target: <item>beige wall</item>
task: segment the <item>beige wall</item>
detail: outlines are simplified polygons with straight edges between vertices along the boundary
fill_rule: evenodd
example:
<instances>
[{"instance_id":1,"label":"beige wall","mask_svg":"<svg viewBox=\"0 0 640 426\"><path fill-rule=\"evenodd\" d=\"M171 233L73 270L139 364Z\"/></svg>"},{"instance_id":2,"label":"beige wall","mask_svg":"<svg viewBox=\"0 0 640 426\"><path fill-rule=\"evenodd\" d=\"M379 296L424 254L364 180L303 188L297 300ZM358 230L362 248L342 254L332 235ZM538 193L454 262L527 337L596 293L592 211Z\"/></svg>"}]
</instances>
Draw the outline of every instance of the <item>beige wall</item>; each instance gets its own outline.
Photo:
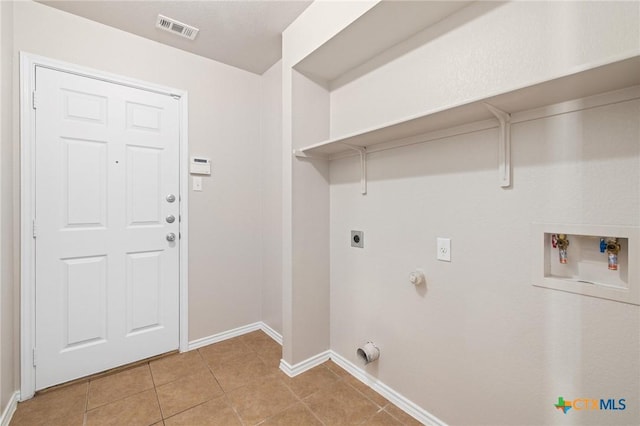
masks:
<instances>
[{"instance_id":1,"label":"beige wall","mask_svg":"<svg viewBox=\"0 0 640 426\"><path fill-rule=\"evenodd\" d=\"M262 189L261 195L262 211L262 320L276 331L282 335L282 172L282 159L281 150L282 128L282 63L279 61L262 75L261 92L261 129L262 159L261 163Z\"/></svg>"},{"instance_id":2,"label":"beige wall","mask_svg":"<svg viewBox=\"0 0 640 426\"><path fill-rule=\"evenodd\" d=\"M293 360L297 363L330 349L329 322L329 212L327 208L328 196L329 168L327 163L294 158L292 180L293 206L292 210L293 220L292 226L294 230L292 241L292 307L293 341L294 345ZM323 86L317 84L296 71L292 71L292 139L296 148L306 143L312 144L328 138L329 114L329 95Z\"/></svg>"},{"instance_id":3,"label":"beige wall","mask_svg":"<svg viewBox=\"0 0 640 426\"><path fill-rule=\"evenodd\" d=\"M505 190L498 186L496 129L368 155L368 194L361 197L359 157L355 156L330 162L330 269L330 348L357 365L356 346L369 339L381 347L381 358L365 370L448 424L637 424L640 420L637 409L614 412L559 413L552 405L559 398L640 398L640 307L531 286L532 222L549 222L640 226L640 214L640 102L636 100L513 125L513 188ZM579 68L640 52L638 2L515 2L473 5L452 18L330 84L330 135L336 136L389 122L409 115L525 85ZM452 238L452 263L436 262L436 237ZM341 14L337 7L332 15L310 6L303 18L317 25ZM407 277L417 267L426 270L427 290L413 288ZM348 234L353 228L365 230L365 250L349 248ZM317 177L296 175L293 159L293 184L303 187ZM313 27L294 24L299 45ZM290 232L304 235L308 230L294 221ZM311 52L321 44L315 39L308 42ZM305 111L295 108L295 90L292 117ZM294 139L292 146L312 144ZM294 287L304 288L304 283L294 282Z\"/></svg>"},{"instance_id":4,"label":"beige wall","mask_svg":"<svg viewBox=\"0 0 640 426\"><path fill-rule=\"evenodd\" d=\"M359 196L358 158L335 160L331 165L331 348L356 364L355 349L360 342L372 340L381 348L380 361L365 370L450 425L525 425L570 424L591 425L638 424L640 417L632 402L621 412L570 412L565 419L551 404L559 398L626 398L627 402L640 399L640 307L632 305L531 286L531 261L536 248L531 235L531 222L640 226L640 100L513 125L512 132L513 189L503 190L497 185L497 129L368 155L368 196ZM436 261L436 237L451 237L452 263ZM365 231L366 246L363 253L350 248L344 236L354 227ZM424 269L428 284L424 290L414 288L407 276L416 268Z\"/></svg>"},{"instance_id":5,"label":"beige wall","mask_svg":"<svg viewBox=\"0 0 640 426\"><path fill-rule=\"evenodd\" d=\"M18 364L16 354L18 349L15 345L15 328L18 309L15 303L18 289L14 285L14 267L13 248L14 240L13 217L13 169L12 165L14 144L12 136L13 117L11 73L12 74L13 12L13 4L9 2L0 2L0 260L0 413L5 408L17 386L16 380Z\"/></svg>"},{"instance_id":6,"label":"beige wall","mask_svg":"<svg viewBox=\"0 0 640 426\"><path fill-rule=\"evenodd\" d=\"M547 77L551 73L638 49L638 3L572 4L522 3L490 7L443 36L410 39L416 45L377 68L351 74L331 89L294 72L290 67L372 7L376 2L314 3L284 34L283 61L260 77L31 2L14 4L13 60L20 50L190 91L190 153L212 157L214 170L201 193L190 192L190 341L263 319L285 337L285 360L294 364L329 347L354 362L355 346L370 338L382 347L382 358L367 371L450 424L554 424L563 420L551 406L558 396L639 399L640 312L639 307L532 287L530 283L530 226L531 221L640 225L640 149L638 145L640 102L634 101L513 126L514 189L504 191L497 186L495 130L369 155L369 195L360 196L357 156L335 161L329 166L292 159L291 149L334 135L385 122L429 107ZM1 85L0 149L2 266L0 330L0 402L4 405L18 382L4 380L17 370L15 326L17 282L11 282L11 257L5 257L5 237L11 233L11 194L17 190L17 163L5 164L18 151L17 114L4 114L19 103L6 92L17 94L17 66L14 62L13 88ZM436 236L452 237L453 263L435 262ZM425 269L429 283L427 292L416 292L406 277L416 266ZM354 252L345 237L352 228L366 231L366 250ZM614 423L605 413L585 413L570 420L580 424ZM2 81L7 80L5 40L7 8L2 1ZM613 420L638 424L637 412L630 407ZM462 72L464 84L451 87L448 77ZM602 210L601 200L616 202L616 210ZM437 64L427 78L417 71ZM280 162L273 152L282 138ZM272 203L282 190L282 208ZM474 66L490 67L478 75ZM275 183L282 168L282 187ZM613 168L621 174L601 174ZM275 104L282 95L281 112ZM279 309L285 313L278 325Z\"/></svg>"},{"instance_id":7,"label":"beige wall","mask_svg":"<svg viewBox=\"0 0 640 426\"><path fill-rule=\"evenodd\" d=\"M258 321L261 317L260 174L259 124L260 116L260 76L142 38L33 2L15 2L14 61L20 50L76 64L185 90L189 92L189 154L211 157L212 176L203 178L203 192L189 191L189 341ZM18 83L16 65L14 83Z\"/></svg>"},{"instance_id":8,"label":"beige wall","mask_svg":"<svg viewBox=\"0 0 640 426\"><path fill-rule=\"evenodd\" d=\"M292 150L325 139L329 134L329 94L324 86L316 83L293 69L294 65L369 9L375 1L357 2L314 2L283 32L282 85L283 118L282 123L282 192L282 275L283 309L283 359L292 365L299 363L312 356L329 349L329 219L328 164L292 158Z\"/></svg>"},{"instance_id":9,"label":"beige wall","mask_svg":"<svg viewBox=\"0 0 640 426\"><path fill-rule=\"evenodd\" d=\"M335 137L428 111L441 108L547 80L579 69L588 64L599 64L615 58L636 54L640 48L640 2L532 2L477 2L430 27L332 82L331 103L331 136Z\"/></svg>"}]
</instances>

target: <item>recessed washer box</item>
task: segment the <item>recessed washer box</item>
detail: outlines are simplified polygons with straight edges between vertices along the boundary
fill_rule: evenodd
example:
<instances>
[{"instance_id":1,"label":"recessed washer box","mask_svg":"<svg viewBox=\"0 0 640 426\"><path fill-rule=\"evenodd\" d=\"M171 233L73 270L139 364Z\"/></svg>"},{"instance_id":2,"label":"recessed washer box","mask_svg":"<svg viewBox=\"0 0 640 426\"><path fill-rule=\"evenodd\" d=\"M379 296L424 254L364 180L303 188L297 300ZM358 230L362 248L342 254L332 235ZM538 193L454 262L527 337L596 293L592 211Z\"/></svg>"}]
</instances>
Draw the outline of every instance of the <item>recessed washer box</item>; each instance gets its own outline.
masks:
<instances>
[{"instance_id":1,"label":"recessed washer box","mask_svg":"<svg viewBox=\"0 0 640 426\"><path fill-rule=\"evenodd\" d=\"M640 228L617 226L533 223L532 228L533 257L532 274L532 284L536 286L638 305L640 305L640 288L638 262L640 254ZM600 241L602 237L606 240L614 238L620 245L617 270L608 269L608 254L600 252ZM567 263L560 263L558 248L553 247L553 235L565 234L569 242L567 249Z\"/></svg>"}]
</instances>

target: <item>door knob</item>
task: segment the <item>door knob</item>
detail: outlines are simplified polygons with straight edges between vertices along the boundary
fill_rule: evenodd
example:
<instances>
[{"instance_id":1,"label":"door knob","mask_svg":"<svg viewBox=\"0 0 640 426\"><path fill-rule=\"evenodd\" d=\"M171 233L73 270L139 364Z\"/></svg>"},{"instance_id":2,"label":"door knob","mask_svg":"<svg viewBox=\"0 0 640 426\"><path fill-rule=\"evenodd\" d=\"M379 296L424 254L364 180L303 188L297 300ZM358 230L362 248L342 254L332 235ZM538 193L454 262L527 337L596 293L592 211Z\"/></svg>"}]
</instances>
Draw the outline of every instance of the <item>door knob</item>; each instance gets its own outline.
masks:
<instances>
[{"instance_id":1,"label":"door knob","mask_svg":"<svg viewBox=\"0 0 640 426\"><path fill-rule=\"evenodd\" d=\"M172 242L173 240L174 242L176 237L174 233L168 233L166 237L167 241Z\"/></svg>"},{"instance_id":2,"label":"door knob","mask_svg":"<svg viewBox=\"0 0 640 426\"><path fill-rule=\"evenodd\" d=\"M175 219L174 215L168 215L166 218L166 222L168 223L172 223L176 220Z\"/></svg>"},{"instance_id":3,"label":"door knob","mask_svg":"<svg viewBox=\"0 0 640 426\"><path fill-rule=\"evenodd\" d=\"M173 203L175 200L176 199L174 194L170 194L166 196L166 201L170 203Z\"/></svg>"}]
</instances>

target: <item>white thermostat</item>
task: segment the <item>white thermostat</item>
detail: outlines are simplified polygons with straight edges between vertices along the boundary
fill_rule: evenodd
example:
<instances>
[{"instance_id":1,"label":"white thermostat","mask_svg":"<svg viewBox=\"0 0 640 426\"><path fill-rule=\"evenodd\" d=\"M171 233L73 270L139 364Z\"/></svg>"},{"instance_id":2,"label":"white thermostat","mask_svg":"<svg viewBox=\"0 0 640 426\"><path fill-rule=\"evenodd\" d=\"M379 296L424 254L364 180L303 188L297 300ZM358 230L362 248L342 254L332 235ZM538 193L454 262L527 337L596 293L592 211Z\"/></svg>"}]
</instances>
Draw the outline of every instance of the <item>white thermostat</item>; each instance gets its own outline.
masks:
<instances>
[{"instance_id":1,"label":"white thermostat","mask_svg":"<svg viewBox=\"0 0 640 426\"><path fill-rule=\"evenodd\" d=\"M209 158L199 157L191 157L190 168L190 173L193 174L207 175L211 175L211 161Z\"/></svg>"}]
</instances>

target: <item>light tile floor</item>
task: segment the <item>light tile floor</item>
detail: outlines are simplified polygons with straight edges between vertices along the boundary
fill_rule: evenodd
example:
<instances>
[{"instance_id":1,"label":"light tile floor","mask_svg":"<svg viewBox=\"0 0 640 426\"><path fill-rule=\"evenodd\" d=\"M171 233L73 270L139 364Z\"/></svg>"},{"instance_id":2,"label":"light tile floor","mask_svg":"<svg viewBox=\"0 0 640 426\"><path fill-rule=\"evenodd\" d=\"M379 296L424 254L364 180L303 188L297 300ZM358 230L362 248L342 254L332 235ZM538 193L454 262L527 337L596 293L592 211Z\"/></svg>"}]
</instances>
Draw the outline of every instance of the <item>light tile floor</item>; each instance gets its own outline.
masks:
<instances>
[{"instance_id":1,"label":"light tile floor","mask_svg":"<svg viewBox=\"0 0 640 426\"><path fill-rule=\"evenodd\" d=\"M293 426L314 425L420 425L418 422L335 364L329 361L294 378L289 378L278 369L282 348L261 330L185 353L173 355L146 363L120 372L42 393L30 400L19 404L11 422L12 426L30 425L65 426L87 425L145 426L156 425L176 426L221 425L289 425Z\"/></svg>"}]
</instances>

